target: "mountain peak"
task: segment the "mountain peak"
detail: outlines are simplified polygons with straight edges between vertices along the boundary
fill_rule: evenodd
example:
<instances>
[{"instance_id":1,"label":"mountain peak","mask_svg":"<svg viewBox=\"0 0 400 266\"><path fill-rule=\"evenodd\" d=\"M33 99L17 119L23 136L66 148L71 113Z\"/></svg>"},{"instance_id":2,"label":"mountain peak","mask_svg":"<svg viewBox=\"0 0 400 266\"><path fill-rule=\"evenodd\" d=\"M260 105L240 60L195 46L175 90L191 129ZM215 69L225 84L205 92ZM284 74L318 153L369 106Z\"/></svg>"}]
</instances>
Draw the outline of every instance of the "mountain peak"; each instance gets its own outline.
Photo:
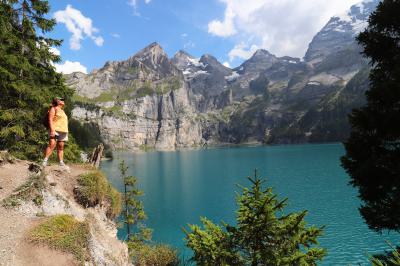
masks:
<instances>
[{"instance_id":1,"label":"mountain peak","mask_svg":"<svg viewBox=\"0 0 400 266\"><path fill-rule=\"evenodd\" d=\"M134 57L145 57L149 55L155 55L156 57L163 56L167 56L166 52L164 50L157 42L153 42L141 50L136 54L135 53Z\"/></svg>"},{"instance_id":2,"label":"mountain peak","mask_svg":"<svg viewBox=\"0 0 400 266\"><path fill-rule=\"evenodd\" d=\"M162 49L160 45L158 44L160 43L154 42L153 42L146 47L145 48L153 49L154 48L161 48Z\"/></svg>"},{"instance_id":3,"label":"mountain peak","mask_svg":"<svg viewBox=\"0 0 400 266\"><path fill-rule=\"evenodd\" d=\"M271 56L273 55L266 50L264 49L257 49L255 53L254 52L253 56L264 55Z\"/></svg>"},{"instance_id":4,"label":"mountain peak","mask_svg":"<svg viewBox=\"0 0 400 266\"><path fill-rule=\"evenodd\" d=\"M354 39L356 35L367 27L369 15L375 10L380 0L365 0L352 6L347 12L333 16L323 28L314 37L309 46L304 58L308 62L315 64L320 62L330 54L350 45L354 45Z\"/></svg>"},{"instance_id":5,"label":"mountain peak","mask_svg":"<svg viewBox=\"0 0 400 266\"><path fill-rule=\"evenodd\" d=\"M180 57L181 59L181 57L194 58L194 57L187 52L181 49L180 51L179 49L179 51L175 53L174 58L176 57Z\"/></svg>"},{"instance_id":6,"label":"mountain peak","mask_svg":"<svg viewBox=\"0 0 400 266\"><path fill-rule=\"evenodd\" d=\"M258 49L249 59L245 61L238 67L236 69L239 73L248 72L254 72L258 71L262 69L266 69L273 65L274 63L278 61L277 57L266 50L264 49Z\"/></svg>"},{"instance_id":7,"label":"mountain peak","mask_svg":"<svg viewBox=\"0 0 400 266\"><path fill-rule=\"evenodd\" d=\"M215 57L210 54L205 54L201 56L200 61L205 63L210 62L216 63L216 62L220 63L218 61Z\"/></svg>"},{"instance_id":8,"label":"mountain peak","mask_svg":"<svg viewBox=\"0 0 400 266\"><path fill-rule=\"evenodd\" d=\"M174 65L179 69L183 70L187 68L189 66L194 64L195 65L199 64L198 63L198 59L196 59L191 55L185 51L183 50L179 50L174 56L171 60Z\"/></svg>"},{"instance_id":9,"label":"mountain peak","mask_svg":"<svg viewBox=\"0 0 400 266\"><path fill-rule=\"evenodd\" d=\"M253 62L254 61L258 61L256 62L263 61L270 61L274 59L276 59L275 55L271 54L271 53L264 49L258 49L247 61Z\"/></svg>"}]
</instances>

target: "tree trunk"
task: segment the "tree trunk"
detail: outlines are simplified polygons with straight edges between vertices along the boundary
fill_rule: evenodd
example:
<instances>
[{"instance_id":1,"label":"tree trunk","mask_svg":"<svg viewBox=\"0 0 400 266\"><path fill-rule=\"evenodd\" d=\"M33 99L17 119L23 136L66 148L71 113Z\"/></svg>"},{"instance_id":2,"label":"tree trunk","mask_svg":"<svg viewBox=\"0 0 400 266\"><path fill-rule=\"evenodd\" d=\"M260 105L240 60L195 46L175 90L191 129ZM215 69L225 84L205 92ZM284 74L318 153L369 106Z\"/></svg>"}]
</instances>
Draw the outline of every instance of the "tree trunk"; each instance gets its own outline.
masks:
<instances>
[{"instance_id":1,"label":"tree trunk","mask_svg":"<svg viewBox=\"0 0 400 266\"><path fill-rule=\"evenodd\" d=\"M101 143L94 149L91 156L89 160L89 163L96 168L98 168L100 164L100 163L104 148L103 144Z\"/></svg>"}]
</instances>

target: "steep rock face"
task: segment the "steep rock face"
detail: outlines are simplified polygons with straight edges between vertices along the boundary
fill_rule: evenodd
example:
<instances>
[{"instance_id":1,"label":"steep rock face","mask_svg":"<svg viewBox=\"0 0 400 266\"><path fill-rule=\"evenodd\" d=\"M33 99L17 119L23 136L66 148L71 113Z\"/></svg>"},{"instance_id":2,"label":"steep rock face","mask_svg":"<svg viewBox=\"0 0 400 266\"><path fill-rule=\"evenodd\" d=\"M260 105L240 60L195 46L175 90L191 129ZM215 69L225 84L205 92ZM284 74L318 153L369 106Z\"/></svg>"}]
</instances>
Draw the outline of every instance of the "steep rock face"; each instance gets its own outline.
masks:
<instances>
[{"instance_id":1,"label":"steep rock face","mask_svg":"<svg viewBox=\"0 0 400 266\"><path fill-rule=\"evenodd\" d=\"M222 108L231 103L231 91L227 88L229 76L231 75L233 71L223 65L214 57L210 55L203 55L201 58L197 59L185 52L181 50L170 60L181 70L187 83L191 101L197 111L204 113L213 110Z\"/></svg>"},{"instance_id":2,"label":"steep rock face","mask_svg":"<svg viewBox=\"0 0 400 266\"><path fill-rule=\"evenodd\" d=\"M141 148L153 148L164 150L202 145L201 130L199 124L196 122L193 110L189 104L186 88L181 88L163 95L150 95L139 98L124 101L118 106L120 110L118 114L108 112L100 108L89 110L83 106L74 108L72 116L83 121L96 121L100 128L101 134L105 142L109 144L116 149L128 149L133 150Z\"/></svg>"}]
</instances>

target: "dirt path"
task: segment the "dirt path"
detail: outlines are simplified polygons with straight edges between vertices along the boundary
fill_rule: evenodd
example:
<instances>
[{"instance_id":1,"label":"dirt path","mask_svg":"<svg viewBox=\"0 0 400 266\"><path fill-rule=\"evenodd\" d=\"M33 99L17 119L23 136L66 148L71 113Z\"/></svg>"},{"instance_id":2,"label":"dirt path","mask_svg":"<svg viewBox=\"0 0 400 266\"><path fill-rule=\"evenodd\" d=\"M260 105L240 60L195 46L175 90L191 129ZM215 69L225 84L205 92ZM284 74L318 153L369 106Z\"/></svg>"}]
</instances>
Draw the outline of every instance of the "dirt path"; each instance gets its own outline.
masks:
<instances>
[{"instance_id":1,"label":"dirt path","mask_svg":"<svg viewBox=\"0 0 400 266\"><path fill-rule=\"evenodd\" d=\"M36 246L29 243L26 239L27 232L35 225L40 222L43 218L33 216L33 217L26 216L17 210L7 209L0 205L0 266L26 266L41 265L45 266L56 265L79 265L72 255L53 250L43 246ZM0 166L0 202L7 197L18 187L26 182L31 174L28 169L29 163L25 161L17 161L13 164L7 164ZM51 166L46 169L46 173L51 173L55 180L56 186L60 186L65 190L73 197L72 191L76 183L76 177L88 169L82 166L71 166L70 174L63 171L57 166Z\"/></svg>"}]
</instances>

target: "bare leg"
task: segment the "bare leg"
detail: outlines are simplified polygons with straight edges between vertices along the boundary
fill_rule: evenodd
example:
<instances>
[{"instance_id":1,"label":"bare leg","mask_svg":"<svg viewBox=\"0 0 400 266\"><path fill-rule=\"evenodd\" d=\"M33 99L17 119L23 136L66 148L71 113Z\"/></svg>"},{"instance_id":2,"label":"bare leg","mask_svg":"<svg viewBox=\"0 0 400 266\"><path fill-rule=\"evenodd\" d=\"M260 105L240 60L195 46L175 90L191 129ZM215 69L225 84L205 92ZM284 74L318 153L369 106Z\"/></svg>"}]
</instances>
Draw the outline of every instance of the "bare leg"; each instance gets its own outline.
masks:
<instances>
[{"instance_id":1,"label":"bare leg","mask_svg":"<svg viewBox=\"0 0 400 266\"><path fill-rule=\"evenodd\" d=\"M50 138L49 143L45 150L45 157L46 159L49 158L54 149L56 145L56 141L55 139L51 139Z\"/></svg>"},{"instance_id":2,"label":"bare leg","mask_svg":"<svg viewBox=\"0 0 400 266\"><path fill-rule=\"evenodd\" d=\"M64 145L64 141L58 141L57 144L57 155L59 162L62 162L63 160L63 155Z\"/></svg>"}]
</instances>

